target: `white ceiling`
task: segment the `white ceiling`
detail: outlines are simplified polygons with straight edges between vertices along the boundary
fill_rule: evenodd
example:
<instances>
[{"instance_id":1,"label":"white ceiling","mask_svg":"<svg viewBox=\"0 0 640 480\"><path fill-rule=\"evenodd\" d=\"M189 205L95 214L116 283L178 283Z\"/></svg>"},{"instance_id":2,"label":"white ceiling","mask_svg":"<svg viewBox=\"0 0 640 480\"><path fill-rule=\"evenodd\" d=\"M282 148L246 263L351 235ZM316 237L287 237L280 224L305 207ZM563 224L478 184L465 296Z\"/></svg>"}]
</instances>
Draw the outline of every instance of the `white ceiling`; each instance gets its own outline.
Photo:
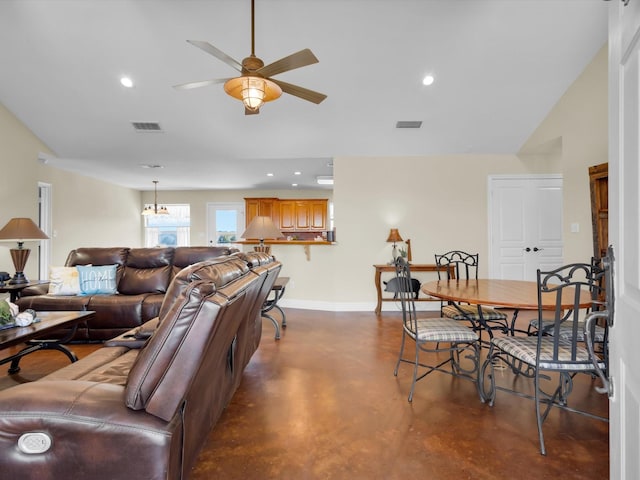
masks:
<instances>
[{"instance_id":1,"label":"white ceiling","mask_svg":"<svg viewBox=\"0 0 640 480\"><path fill-rule=\"evenodd\" d=\"M192 81L235 76L236 71L218 59L187 43L186 39L207 41L240 62L250 51L250 0L1 0L0 5L0 101L55 152L48 163L135 189L152 190L152 179L160 180L159 189L288 188L296 181L301 189L312 186L316 175L330 175L333 156L393 156L459 153L515 153L607 40L607 3L601 0L256 0L256 55L268 64L303 48L311 48L320 63L277 75L278 79L327 94L328 98L318 105L287 95L262 107L260 115L245 116L242 104L225 94L221 84L187 91L177 91L171 86ZM160 123L163 133L136 133L131 125L135 121ZM422 120L421 130L395 129L396 121ZM122 74L132 76L136 87L128 90L118 83ZM429 72L437 78L433 85L425 88L420 80ZM141 168L146 164L163 165L162 169Z\"/></svg>"}]
</instances>

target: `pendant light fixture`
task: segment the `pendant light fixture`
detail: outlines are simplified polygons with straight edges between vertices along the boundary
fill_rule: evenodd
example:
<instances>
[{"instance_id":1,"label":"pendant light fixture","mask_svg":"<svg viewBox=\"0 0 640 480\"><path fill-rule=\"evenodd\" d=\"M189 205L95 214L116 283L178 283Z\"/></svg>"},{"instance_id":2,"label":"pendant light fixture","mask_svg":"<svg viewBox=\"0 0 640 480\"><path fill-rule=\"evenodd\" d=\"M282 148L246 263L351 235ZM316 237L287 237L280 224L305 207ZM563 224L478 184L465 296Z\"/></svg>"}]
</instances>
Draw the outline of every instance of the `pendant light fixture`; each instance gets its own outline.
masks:
<instances>
[{"instance_id":1,"label":"pendant light fixture","mask_svg":"<svg viewBox=\"0 0 640 480\"><path fill-rule=\"evenodd\" d=\"M150 204L144 208L141 215L167 215L170 213L164 205L158 208L157 195L157 185L159 182L158 180L154 180L154 201L153 208Z\"/></svg>"}]
</instances>

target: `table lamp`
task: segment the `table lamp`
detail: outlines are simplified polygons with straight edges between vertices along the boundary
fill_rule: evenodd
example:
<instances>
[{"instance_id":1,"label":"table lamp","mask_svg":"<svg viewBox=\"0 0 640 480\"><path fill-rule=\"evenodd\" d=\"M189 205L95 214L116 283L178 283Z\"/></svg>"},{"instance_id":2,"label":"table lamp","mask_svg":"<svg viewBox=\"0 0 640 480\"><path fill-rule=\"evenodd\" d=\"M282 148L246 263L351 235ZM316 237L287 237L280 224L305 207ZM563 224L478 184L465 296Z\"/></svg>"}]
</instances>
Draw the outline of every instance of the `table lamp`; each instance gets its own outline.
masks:
<instances>
[{"instance_id":1,"label":"table lamp","mask_svg":"<svg viewBox=\"0 0 640 480\"><path fill-rule=\"evenodd\" d=\"M12 259L16 272L14 276L9 282L9 284L18 284L29 283L23 272L31 250L22 246L25 241L41 240L50 238L29 218L12 218L0 231L0 240L12 240L17 242L18 249L10 249Z\"/></svg>"},{"instance_id":2,"label":"table lamp","mask_svg":"<svg viewBox=\"0 0 640 480\"><path fill-rule=\"evenodd\" d=\"M391 242L393 242L393 249L392 253L393 257L393 261L395 261L397 254L396 243L398 242L402 242L403 240L400 234L399 233L398 229L394 228L393 228L391 229L390 230L389 235L386 241L390 243Z\"/></svg>"},{"instance_id":3,"label":"table lamp","mask_svg":"<svg viewBox=\"0 0 640 480\"><path fill-rule=\"evenodd\" d=\"M260 242L259 246L253 248L257 251L269 253L270 247L264 246L264 239L275 239L282 236L282 232L277 229L272 220L271 217L265 216L256 216L251 220L244 233L240 236L246 240L253 239L258 239Z\"/></svg>"}]
</instances>

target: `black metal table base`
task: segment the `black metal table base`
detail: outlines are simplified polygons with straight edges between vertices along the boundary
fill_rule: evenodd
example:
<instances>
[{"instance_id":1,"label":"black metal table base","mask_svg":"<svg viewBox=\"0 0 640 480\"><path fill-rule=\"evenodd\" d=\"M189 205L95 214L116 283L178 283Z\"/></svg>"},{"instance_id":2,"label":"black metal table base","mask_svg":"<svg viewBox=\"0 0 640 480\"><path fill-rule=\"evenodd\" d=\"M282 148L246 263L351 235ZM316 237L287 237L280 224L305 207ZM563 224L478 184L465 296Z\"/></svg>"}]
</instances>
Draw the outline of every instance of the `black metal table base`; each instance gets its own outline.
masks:
<instances>
[{"instance_id":1,"label":"black metal table base","mask_svg":"<svg viewBox=\"0 0 640 480\"><path fill-rule=\"evenodd\" d=\"M62 344L69 341L74 336L77 329L77 325L74 325L69 334L59 340L55 339L55 340L48 339L42 340L30 340L25 342L27 346L18 352L10 356L0 360L0 365L1 365L11 362L8 372L10 375L18 373L20 369L19 363L22 357L34 352L41 350L57 350L63 353L69 358L72 363L78 360L76 354Z\"/></svg>"}]
</instances>

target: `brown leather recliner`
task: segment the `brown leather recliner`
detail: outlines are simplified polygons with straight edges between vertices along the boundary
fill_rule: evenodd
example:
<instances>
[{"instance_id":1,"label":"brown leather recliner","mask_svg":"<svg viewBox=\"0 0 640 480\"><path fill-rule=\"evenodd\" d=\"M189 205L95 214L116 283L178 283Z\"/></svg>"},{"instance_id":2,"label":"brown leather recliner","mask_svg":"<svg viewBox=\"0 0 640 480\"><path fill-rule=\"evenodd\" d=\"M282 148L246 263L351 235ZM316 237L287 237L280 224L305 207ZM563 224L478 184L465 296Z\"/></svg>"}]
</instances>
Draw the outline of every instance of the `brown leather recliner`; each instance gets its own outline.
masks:
<instances>
[{"instance_id":1,"label":"brown leather recliner","mask_svg":"<svg viewBox=\"0 0 640 480\"><path fill-rule=\"evenodd\" d=\"M178 273L169 286L157 320L124 335L88 356L38 381L13 387L0 393L0 465L6 478L36 479L83 478L99 480L136 479L186 479L204 442L239 384L243 370L259 341L260 309L282 265L264 253L234 255L191 265ZM148 333L152 334L147 340L139 341Z\"/></svg>"}]
</instances>

